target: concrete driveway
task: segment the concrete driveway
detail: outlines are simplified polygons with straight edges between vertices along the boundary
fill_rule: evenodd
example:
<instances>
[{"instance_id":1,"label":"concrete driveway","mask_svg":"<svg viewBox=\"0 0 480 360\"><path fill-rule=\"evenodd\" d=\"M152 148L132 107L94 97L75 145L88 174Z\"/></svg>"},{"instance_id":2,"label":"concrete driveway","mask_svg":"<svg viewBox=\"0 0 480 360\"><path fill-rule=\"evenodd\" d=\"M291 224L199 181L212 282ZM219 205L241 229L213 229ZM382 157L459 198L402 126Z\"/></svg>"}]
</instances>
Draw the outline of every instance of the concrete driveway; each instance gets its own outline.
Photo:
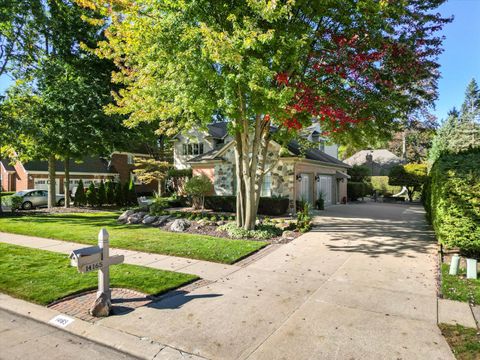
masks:
<instances>
[{"instance_id":1,"label":"concrete driveway","mask_svg":"<svg viewBox=\"0 0 480 360\"><path fill-rule=\"evenodd\" d=\"M215 282L187 294L181 293L128 314L101 320L102 325L117 328L137 336L150 338L188 353L212 359L454 359L436 324L435 242L425 222L423 208L416 206L371 203L367 204L332 206L315 219L317 226L313 231L288 244L279 247L264 257Z\"/></svg>"}]
</instances>

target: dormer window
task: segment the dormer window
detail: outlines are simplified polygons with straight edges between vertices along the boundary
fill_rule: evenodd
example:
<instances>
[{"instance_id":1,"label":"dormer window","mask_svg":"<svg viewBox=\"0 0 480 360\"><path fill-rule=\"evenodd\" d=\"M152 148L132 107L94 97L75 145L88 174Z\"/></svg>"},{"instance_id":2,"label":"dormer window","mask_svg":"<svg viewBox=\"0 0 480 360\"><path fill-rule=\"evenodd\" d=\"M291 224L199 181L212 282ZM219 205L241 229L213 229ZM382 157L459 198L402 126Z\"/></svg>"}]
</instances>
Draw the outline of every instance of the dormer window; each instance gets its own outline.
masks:
<instances>
[{"instance_id":1,"label":"dormer window","mask_svg":"<svg viewBox=\"0 0 480 360\"><path fill-rule=\"evenodd\" d=\"M204 144L202 143L190 143L188 144L183 144L183 155L200 155L204 153Z\"/></svg>"}]
</instances>

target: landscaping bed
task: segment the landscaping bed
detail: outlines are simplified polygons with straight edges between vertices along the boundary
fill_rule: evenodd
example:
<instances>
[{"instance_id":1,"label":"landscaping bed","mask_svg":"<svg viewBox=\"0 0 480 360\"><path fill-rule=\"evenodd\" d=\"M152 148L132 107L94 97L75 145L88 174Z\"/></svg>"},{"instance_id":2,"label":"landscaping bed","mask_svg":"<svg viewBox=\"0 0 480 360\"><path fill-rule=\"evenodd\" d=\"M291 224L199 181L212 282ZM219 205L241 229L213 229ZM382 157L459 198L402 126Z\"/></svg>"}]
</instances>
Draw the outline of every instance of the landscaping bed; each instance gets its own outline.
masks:
<instances>
[{"instance_id":1,"label":"landscaping bed","mask_svg":"<svg viewBox=\"0 0 480 360\"><path fill-rule=\"evenodd\" d=\"M78 273L77 269L70 266L69 256L47 251L0 243L0 291L15 297L27 300L39 304L46 305L72 294L83 292L97 287L97 271L84 274ZM136 290L149 295L157 295L175 289L199 278L192 275L143 267L134 265L121 264L110 267L111 286Z\"/></svg>"},{"instance_id":2,"label":"landscaping bed","mask_svg":"<svg viewBox=\"0 0 480 360\"><path fill-rule=\"evenodd\" d=\"M112 247L154 253L197 259L215 262L231 264L268 245L266 241L236 240L199 234L168 232L158 228L141 224L122 224L117 221L119 213L113 212L95 212L91 213L69 213L24 215L13 217L0 217L0 231L11 233L42 237L87 244L96 245L99 228L105 227L110 232L110 243Z\"/></svg>"},{"instance_id":3,"label":"landscaping bed","mask_svg":"<svg viewBox=\"0 0 480 360\"><path fill-rule=\"evenodd\" d=\"M453 352L457 360L476 360L480 359L480 336L477 329L464 327L460 325L439 324L439 327L442 333Z\"/></svg>"},{"instance_id":4,"label":"landscaping bed","mask_svg":"<svg viewBox=\"0 0 480 360\"><path fill-rule=\"evenodd\" d=\"M442 283L441 285L443 298L470 303L476 305L480 305L480 279L467 279L465 269L461 268L460 267L458 275L449 275L449 264L443 263L441 268L442 274Z\"/></svg>"}]
</instances>

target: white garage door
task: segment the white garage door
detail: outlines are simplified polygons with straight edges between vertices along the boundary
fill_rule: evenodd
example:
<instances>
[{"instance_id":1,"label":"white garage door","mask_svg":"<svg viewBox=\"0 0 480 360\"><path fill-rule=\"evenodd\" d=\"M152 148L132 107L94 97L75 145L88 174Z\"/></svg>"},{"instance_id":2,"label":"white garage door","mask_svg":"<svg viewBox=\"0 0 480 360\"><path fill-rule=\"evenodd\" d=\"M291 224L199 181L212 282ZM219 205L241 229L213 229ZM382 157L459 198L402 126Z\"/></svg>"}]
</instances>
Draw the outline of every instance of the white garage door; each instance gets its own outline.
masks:
<instances>
[{"instance_id":1,"label":"white garage door","mask_svg":"<svg viewBox=\"0 0 480 360\"><path fill-rule=\"evenodd\" d=\"M312 199L313 191L311 187L312 181L312 174L302 173L300 174L301 178L298 190L298 200L303 201L305 201L311 204L313 203Z\"/></svg>"},{"instance_id":2,"label":"white garage door","mask_svg":"<svg viewBox=\"0 0 480 360\"><path fill-rule=\"evenodd\" d=\"M44 190L48 190L49 181L48 179L40 178L34 178L34 189ZM59 179L57 179L55 180L56 186L56 193L58 193L60 192L59 185Z\"/></svg>"},{"instance_id":3,"label":"white garage door","mask_svg":"<svg viewBox=\"0 0 480 360\"><path fill-rule=\"evenodd\" d=\"M332 203L333 197L332 176L320 175L319 180L317 184L317 198L319 198L321 192L322 194L323 192L323 197L325 201L325 205L331 205Z\"/></svg>"}]
</instances>

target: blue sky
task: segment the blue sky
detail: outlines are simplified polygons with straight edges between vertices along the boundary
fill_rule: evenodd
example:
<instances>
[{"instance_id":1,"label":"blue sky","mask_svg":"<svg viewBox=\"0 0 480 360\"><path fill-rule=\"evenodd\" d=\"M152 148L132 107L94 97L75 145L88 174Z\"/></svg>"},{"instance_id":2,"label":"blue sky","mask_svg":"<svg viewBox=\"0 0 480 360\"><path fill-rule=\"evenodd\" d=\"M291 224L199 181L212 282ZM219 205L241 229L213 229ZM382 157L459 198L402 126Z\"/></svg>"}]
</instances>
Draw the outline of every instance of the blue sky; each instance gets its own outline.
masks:
<instances>
[{"instance_id":1,"label":"blue sky","mask_svg":"<svg viewBox=\"0 0 480 360\"><path fill-rule=\"evenodd\" d=\"M444 16L449 16L454 15L455 18L453 22L445 26L442 32L445 37L444 46L445 51L440 56L439 61L441 65L441 69L442 77L439 82L439 98L436 104L436 109L432 112L441 120L445 118L448 111L454 106L459 107L463 101L465 89L469 81L474 77L480 85L480 0L450 0L440 7L439 11ZM6 76L0 79L0 93L4 92L5 88L9 85L10 81Z\"/></svg>"}]
</instances>

